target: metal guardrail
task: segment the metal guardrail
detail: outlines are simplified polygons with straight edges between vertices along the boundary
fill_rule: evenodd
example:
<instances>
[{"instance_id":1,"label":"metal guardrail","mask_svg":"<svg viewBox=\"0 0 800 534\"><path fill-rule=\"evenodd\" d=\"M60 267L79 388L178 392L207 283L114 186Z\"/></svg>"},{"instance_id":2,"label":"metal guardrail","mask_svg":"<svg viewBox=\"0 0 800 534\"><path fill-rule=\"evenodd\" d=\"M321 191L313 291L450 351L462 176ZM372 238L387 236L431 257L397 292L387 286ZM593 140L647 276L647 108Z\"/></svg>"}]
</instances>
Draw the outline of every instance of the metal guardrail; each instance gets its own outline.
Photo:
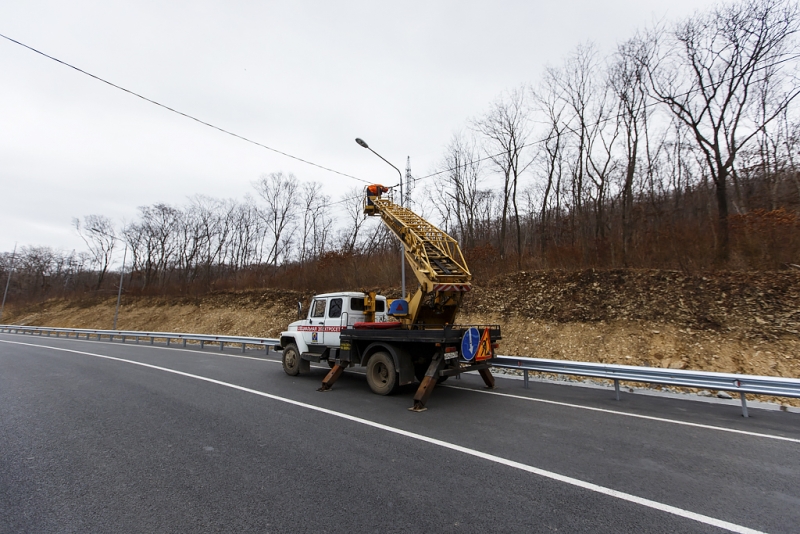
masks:
<instances>
[{"instance_id":1,"label":"metal guardrail","mask_svg":"<svg viewBox=\"0 0 800 534\"><path fill-rule=\"evenodd\" d=\"M524 371L524 385L528 389L529 371L592 377L614 380L617 401L620 393L619 384L621 380L631 382L640 382L717 390L738 393L741 400L743 416L748 417L745 393L800 398L800 379L686 370L644 367L586 362L501 356L497 356L490 361L494 367L519 370Z\"/></svg>"},{"instance_id":2,"label":"metal guardrail","mask_svg":"<svg viewBox=\"0 0 800 534\"><path fill-rule=\"evenodd\" d=\"M748 417L745 393L800 398L800 379L673 369L669 369L550 359L498 356L491 360L491 364L496 367L523 371L525 388L529 387L529 371L609 379L614 382L617 401L620 394L620 381L649 383L708 389L738 393L741 400L743 416ZM138 343L141 338L149 339L152 345L156 339L164 339L168 347L173 339L181 341L184 348L189 340L199 342L202 349L206 343L218 343L221 351L228 344L241 344L242 353L247 345L262 346L268 352L270 347L279 343L279 339L166 332L79 329L10 325L0 325L0 332L61 337L60 335L100 339L107 336L112 342L116 336L124 343L130 337Z\"/></svg>"},{"instance_id":3,"label":"metal guardrail","mask_svg":"<svg viewBox=\"0 0 800 534\"><path fill-rule=\"evenodd\" d=\"M54 333L59 338L62 334L66 337L73 335L77 340L82 336L86 339L93 339L99 340L105 337L112 341L116 338L120 338L123 343L129 338L135 339L137 344L141 338L149 339L151 346L158 339L164 339L168 347L173 340L179 340L184 348L188 341L196 341L200 343L200 349L204 348L206 343L218 343L221 351L226 344L241 344L241 349L244 353L246 345L263 346L268 353L269 347L279 343L279 339L238 336L214 335L185 333L108 330L80 329L7 325L0 325L0 332L7 333L18 333L51 337Z\"/></svg>"}]
</instances>

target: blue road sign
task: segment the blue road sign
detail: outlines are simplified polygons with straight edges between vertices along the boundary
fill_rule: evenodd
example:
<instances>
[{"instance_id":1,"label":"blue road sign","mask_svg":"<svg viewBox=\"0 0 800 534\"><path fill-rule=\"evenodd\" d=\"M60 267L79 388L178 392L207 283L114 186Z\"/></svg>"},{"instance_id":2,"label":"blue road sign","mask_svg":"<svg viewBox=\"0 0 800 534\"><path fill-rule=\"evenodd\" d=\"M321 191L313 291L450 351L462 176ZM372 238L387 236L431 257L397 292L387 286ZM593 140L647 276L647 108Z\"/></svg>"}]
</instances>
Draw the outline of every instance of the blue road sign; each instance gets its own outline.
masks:
<instances>
[{"instance_id":1,"label":"blue road sign","mask_svg":"<svg viewBox=\"0 0 800 534\"><path fill-rule=\"evenodd\" d=\"M479 330L474 327L470 327L465 333L462 339L461 350L462 357L466 360L472 360L475 356L478 350L481 336Z\"/></svg>"}]
</instances>

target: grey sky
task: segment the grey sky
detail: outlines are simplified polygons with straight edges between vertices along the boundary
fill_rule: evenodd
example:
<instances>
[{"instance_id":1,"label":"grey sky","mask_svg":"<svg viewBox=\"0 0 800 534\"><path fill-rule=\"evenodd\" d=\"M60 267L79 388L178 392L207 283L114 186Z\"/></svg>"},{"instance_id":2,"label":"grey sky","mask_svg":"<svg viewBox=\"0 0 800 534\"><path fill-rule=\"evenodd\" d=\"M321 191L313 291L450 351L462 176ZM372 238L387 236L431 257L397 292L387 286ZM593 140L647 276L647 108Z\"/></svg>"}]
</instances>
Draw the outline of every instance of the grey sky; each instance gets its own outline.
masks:
<instances>
[{"instance_id":1,"label":"grey sky","mask_svg":"<svg viewBox=\"0 0 800 534\"><path fill-rule=\"evenodd\" d=\"M409 154L416 176L434 171L446 141L472 117L481 114L502 91L536 81L546 64L557 64L580 43L593 40L604 54L656 19L675 20L713 3L705 0L578 1L539 2L525 1L328 2L318 1L270 2L56 1L8 0L0 4L0 32L133 91L266 145L365 179L390 184L396 182L396 173L353 141L361 136L378 152L402 169ZM112 88L0 38L0 251L10 251L14 243L83 249L71 226L71 218L97 213L112 217L118 224L135 217L137 206L161 202L181 204L191 195L240 198L253 191L250 183L268 171L293 172L299 179L323 182L325 192L336 199L346 190L364 185L295 161L225 135Z\"/></svg>"}]
</instances>

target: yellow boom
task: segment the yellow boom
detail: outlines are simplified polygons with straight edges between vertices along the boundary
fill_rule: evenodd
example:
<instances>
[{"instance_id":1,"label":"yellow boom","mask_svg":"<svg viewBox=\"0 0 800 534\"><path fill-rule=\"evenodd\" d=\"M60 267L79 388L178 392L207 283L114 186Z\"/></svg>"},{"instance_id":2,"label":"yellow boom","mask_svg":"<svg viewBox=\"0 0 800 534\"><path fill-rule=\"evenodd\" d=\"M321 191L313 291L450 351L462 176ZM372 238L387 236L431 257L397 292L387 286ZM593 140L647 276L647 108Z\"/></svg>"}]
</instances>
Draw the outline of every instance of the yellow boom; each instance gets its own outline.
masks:
<instances>
[{"instance_id":1,"label":"yellow boom","mask_svg":"<svg viewBox=\"0 0 800 534\"><path fill-rule=\"evenodd\" d=\"M380 215L382 221L405 245L405 256L420 284L419 288L409 302L407 316L398 316L407 328L413 325L439 325L452 324L462 301L463 293L470 290L472 277L456 240L412 211L396 204L390 199L380 197L387 189L378 185L368 186L364 204L364 212L368 215Z\"/></svg>"}]
</instances>

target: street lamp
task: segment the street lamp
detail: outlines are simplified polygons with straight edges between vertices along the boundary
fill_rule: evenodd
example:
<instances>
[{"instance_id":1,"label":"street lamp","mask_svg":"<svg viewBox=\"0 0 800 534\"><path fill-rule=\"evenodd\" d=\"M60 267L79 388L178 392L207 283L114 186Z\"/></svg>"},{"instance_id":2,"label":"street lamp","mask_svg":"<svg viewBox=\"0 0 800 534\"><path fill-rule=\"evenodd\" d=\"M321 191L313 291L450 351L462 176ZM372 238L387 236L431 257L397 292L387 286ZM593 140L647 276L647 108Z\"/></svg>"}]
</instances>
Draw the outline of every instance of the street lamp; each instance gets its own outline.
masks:
<instances>
[{"instance_id":1,"label":"street lamp","mask_svg":"<svg viewBox=\"0 0 800 534\"><path fill-rule=\"evenodd\" d=\"M128 242L115 236L110 235L97 228L91 228L91 230L117 241L122 241L125 245L121 270L119 286L118 291L118 295L114 317L112 330L116 330L117 328L118 315L120 307L122 286L123 285L124 269L127 254Z\"/></svg>"},{"instance_id":2,"label":"street lamp","mask_svg":"<svg viewBox=\"0 0 800 534\"><path fill-rule=\"evenodd\" d=\"M372 149L368 145L362 138L356 138L355 140L358 145L369 150L397 171L400 178L399 185L400 183L400 204L402 208L404 206L403 183L403 176L400 170L394 165ZM401 298L406 298L405 271L405 244L401 241Z\"/></svg>"},{"instance_id":3,"label":"street lamp","mask_svg":"<svg viewBox=\"0 0 800 534\"><path fill-rule=\"evenodd\" d=\"M120 306L122 286L123 284L125 261L126 261L127 251L128 246L127 242L123 241L125 245L123 257L123 262L121 267L120 282L119 281L118 295L113 323L112 330L117 330L117 325L118 315Z\"/></svg>"},{"instance_id":4,"label":"street lamp","mask_svg":"<svg viewBox=\"0 0 800 534\"><path fill-rule=\"evenodd\" d=\"M10 283L10 279L13 271L15 261L16 251L17 244L15 243L8 274L2 301L2 304L0 304L0 320L2 320L2 316Z\"/></svg>"}]
</instances>

